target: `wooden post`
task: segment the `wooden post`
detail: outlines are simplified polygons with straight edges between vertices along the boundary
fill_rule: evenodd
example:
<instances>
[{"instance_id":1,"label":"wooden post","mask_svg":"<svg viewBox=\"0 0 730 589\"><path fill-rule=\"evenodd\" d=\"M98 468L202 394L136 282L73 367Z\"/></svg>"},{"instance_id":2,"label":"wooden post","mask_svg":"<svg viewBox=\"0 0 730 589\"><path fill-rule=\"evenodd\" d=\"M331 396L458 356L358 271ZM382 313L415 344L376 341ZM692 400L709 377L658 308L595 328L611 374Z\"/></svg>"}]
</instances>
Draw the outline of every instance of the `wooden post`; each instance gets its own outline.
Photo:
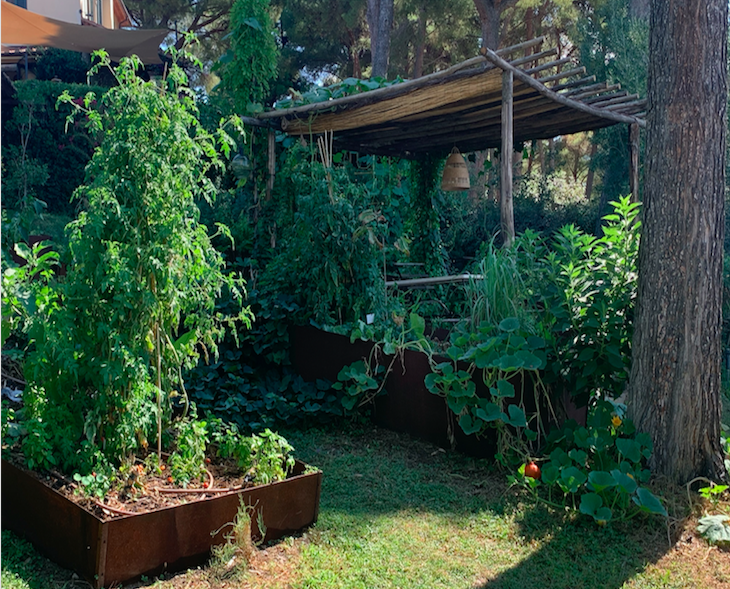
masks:
<instances>
[{"instance_id":1,"label":"wooden post","mask_svg":"<svg viewBox=\"0 0 730 589\"><path fill-rule=\"evenodd\" d=\"M635 203L639 201L639 151L640 147L639 134L639 125L635 123L629 126L630 161L630 176L629 180L631 196L631 201Z\"/></svg>"},{"instance_id":2,"label":"wooden post","mask_svg":"<svg viewBox=\"0 0 730 589\"><path fill-rule=\"evenodd\" d=\"M515 237L513 202L513 180L512 163L513 141L513 75L511 70L503 72L502 79L501 145L501 176L500 183L501 187L500 204L501 228L504 245L510 245Z\"/></svg>"}]
</instances>

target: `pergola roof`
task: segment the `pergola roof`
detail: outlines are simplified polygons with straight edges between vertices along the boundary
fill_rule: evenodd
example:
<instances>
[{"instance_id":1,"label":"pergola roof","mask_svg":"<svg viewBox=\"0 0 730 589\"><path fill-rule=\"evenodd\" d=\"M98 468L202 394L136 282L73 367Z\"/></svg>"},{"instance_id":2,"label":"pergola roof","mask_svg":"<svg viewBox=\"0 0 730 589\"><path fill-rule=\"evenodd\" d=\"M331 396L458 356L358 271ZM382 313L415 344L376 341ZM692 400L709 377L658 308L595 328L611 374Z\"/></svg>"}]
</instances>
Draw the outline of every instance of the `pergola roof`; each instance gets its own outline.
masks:
<instances>
[{"instance_id":1,"label":"pergola roof","mask_svg":"<svg viewBox=\"0 0 730 589\"><path fill-rule=\"evenodd\" d=\"M486 50L479 56L440 72L398 84L338 99L259 114L258 119L274 125L291 135L316 135L333 131L335 149L345 149L367 154L386 155L413 158L426 153L445 153L455 147L465 152L501 146L502 84L504 72L511 72L513 79L514 139L516 143L597 129L619 123L644 125L645 100L621 90L619 84L595 83L595 77L585 77L585 69L572 67L568 58L548 61L559 53L557 49L536 52L544 38L539 38L495 52Z\"/></svg>"}]
</instances>

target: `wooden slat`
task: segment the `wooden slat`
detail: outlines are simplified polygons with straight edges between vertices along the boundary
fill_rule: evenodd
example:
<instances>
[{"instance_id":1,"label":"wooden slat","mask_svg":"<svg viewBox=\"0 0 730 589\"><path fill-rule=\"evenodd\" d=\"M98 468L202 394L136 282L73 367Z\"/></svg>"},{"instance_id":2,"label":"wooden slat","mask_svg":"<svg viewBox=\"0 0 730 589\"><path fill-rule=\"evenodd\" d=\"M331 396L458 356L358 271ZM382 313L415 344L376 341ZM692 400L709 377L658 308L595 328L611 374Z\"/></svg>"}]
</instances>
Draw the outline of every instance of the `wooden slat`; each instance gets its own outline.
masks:
<instances>
[{"instance_id":1,"label":"wooden slat","mask_svg":"<svg viewBox=\"0 0 730 589\"><path fill-rule=\"evenodd\" d=\"M553 61L533 67L528 69L522 70L525 74L532 75L540 72L550 68L557 67L571 63L571 58L566 57L558 60Z\"/></svg>"}]
</instances>

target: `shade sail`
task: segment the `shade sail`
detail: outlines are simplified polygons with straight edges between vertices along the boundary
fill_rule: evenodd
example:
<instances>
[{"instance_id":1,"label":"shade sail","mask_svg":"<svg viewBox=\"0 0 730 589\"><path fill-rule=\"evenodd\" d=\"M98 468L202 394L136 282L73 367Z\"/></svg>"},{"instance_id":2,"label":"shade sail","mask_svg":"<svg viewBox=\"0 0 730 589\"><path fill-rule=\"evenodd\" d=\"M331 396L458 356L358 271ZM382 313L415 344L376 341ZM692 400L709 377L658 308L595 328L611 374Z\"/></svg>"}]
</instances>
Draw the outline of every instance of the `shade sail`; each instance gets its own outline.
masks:
<instances>
[{"instance_id":1,"label":"shade sail","mask_svg":"<svg viewBox=\"0 0 730 589\"><path fill-rule=\"evenodd\" d=\"M100 49L106 49L112 60L117 61L126 56L137 55L146 65L163 63L158 54L160 45L169 32L165 30L123 30L84 26L64 22L37 14L3 1L1 20L1 41L3 45L30 46L45 46L87 53Z\"/></svg>"}]
</instances>

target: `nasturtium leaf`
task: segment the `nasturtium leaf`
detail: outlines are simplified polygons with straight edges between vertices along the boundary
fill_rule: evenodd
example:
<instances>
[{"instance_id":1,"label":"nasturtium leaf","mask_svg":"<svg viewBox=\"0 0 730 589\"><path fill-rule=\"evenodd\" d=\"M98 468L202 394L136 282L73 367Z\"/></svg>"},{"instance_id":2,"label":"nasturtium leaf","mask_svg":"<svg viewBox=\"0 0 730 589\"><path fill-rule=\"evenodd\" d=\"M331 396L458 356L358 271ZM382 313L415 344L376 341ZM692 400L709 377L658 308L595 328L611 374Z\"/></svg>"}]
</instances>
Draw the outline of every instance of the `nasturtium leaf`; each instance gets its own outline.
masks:
<instances>
[{"instance_id":1,"label":"nasturtium leaf","mask_svg":"<svg viewBox=\"0 0 730 589\"><path fill-rule=\"evenodd\" d=\"M540 349L545 347L545 341L542 337L536 336L529 336L526 341L529 348L534 350Z\"/></svg>"},{"instance_id":2,"label":"nasturtium leaf","mask_svg":"<svg viewBox=\"0 0 730 589\"><path fill-rule=\"evenodd\" d=\"M605 506L598 509L594 515L594 519L600 524L604 524L610 521L612 517L612 512L610 508Z\"/></svg>"},{"instance_id":3,"label":"nasturtium leaf","mask_svg":"<svg viewBox=\"0 0 730 589\"><path fill-rule=\"evenodd\" d=\"M463 411L467 404L468 400L466 397L458 397L448 396L447 399L447 403L452 412L458 415Z\"/></svg>"},{"instance_id":4,"label":"nasturtium leaf","mask_svg":"<svg viewBox=\"0 0 730 589\"><path fill-rule=\"evenodd\" d=\"M542 366L542 361L539 357L532 353L525 350L521 350L517 352L516 351L515 356L521 360L523 368L530 370L539 370Z\"/></svg>"},{"instance_id":5,"label":"nasturtium leaf","mask_svg":"<svg viewBox=\"0 0 730 589\"><path fill-rule=\"evenodd\" d=\"M586 515L594 516L599 508L603 506L603 500L597 493L586 493L582 495L579 508L580 512Z\"/></svg>"},{"instance_id":6,"label":"nasturtium leaf","mask_svg":"<svg viewBox=\"0 0 730 589\"><path fill-rule=\"evenodd\" d=\"M476 391L476 386L474 382L470 380L458 379L454 379L451 383L451 387L450 396L469 398L474 397Z\"/></svg>"},{"instance_id":7,"label":"nasturtium leaf","mask_svg":"<svg viewBox=\"0 0 730 589\"><path fill-rule=\"evenodd\" d=\"M580 465L585 465L588 457L586 452L582 450L576 449L571 449L568 454L570 458Z\"/></svg>"},{"instance_id":8,"label":"nasturtium leaf","mask_svg":"<svg viewBox=\"0 0 730 589\"><path fill-rule=\"evenodd\" d=\"M549 463L542 468L542 480L545 484L550 485L554 484L557 480L560 474L560 471L558 467L551 463Z\"/></svg>"},{"instance_id":9,"label":"nasturtium leaf","mask_svg":"<svg viewBox=\"0 0 730 589\"><path fill-rule=\"evenodd\" d=\"M570 466L562 469L560 478L568 492L575 493L587 480L586 475L580 470L574 466Z\"/></svg>"},{"instance_id":10,"label":"nasturtium leaf","mask_svg":"<svg viewBox=\"0 0 730 589\"><path fill-rule=\"evenodd\" d=\"M425 376L424 380L424 384L425 384L427 388L431 393L438 394L441 392L437 386L437 382L438 375L434 373L430 373Z\"/></svg>"},{"instance_id":11,"label":"nasturtium leaf","mask_svg":"<svg viewBox=\"0 0 730 589\"><path fill-rule=\"evenodd\" d=\"M506 372L511 372L523 367L525 361L519 357L515 355L508 354L500 357L497 363L497 367Z\"/></svg>"},{"instance_id":12,"label":"nasturtium leaf","mask_svg":"<svg viewBox=\"0 0 730 589\"><path fill-rule=\"evenodd\" d=\"M551 461L558 466L571 466L571 460L566 452L562 448L558 447L553 450L550 455Z\"/></svg>"}]
</instances>

